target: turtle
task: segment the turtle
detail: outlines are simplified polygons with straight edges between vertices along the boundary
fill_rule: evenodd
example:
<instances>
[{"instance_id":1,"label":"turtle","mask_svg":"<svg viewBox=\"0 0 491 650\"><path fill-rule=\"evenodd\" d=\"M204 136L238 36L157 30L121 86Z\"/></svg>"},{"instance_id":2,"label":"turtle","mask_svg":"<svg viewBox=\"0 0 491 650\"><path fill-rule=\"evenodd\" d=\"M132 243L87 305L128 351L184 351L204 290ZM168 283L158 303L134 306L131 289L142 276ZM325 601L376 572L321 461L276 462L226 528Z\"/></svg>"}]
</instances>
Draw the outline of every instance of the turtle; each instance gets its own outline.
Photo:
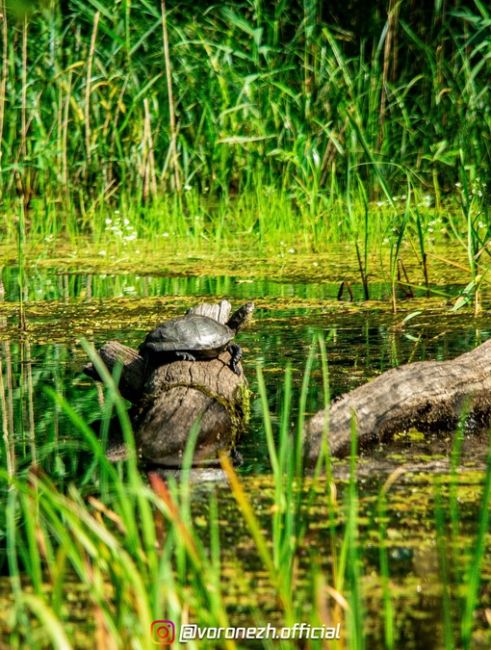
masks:
<instances>
[{"instance_id":1,"label":"turtle","mask_svg":"<svg viewBox=\"0 0 491 650\"><path fill-rule=\"evenodd\" d=\"M235 311L226 323L222 323L208 316L197 313L192 308L185 316L164 322L148 334L139 348L139 353L149 362L159 365L171 359L178 359L191 361L216 358L220 353L226 350L231 353L230 367L232 371L239 375L238 363L242 355L240 346L232 342L236 334L248 319L254 309L253 302L248 302Z\"/></svg>"}]
</instances>

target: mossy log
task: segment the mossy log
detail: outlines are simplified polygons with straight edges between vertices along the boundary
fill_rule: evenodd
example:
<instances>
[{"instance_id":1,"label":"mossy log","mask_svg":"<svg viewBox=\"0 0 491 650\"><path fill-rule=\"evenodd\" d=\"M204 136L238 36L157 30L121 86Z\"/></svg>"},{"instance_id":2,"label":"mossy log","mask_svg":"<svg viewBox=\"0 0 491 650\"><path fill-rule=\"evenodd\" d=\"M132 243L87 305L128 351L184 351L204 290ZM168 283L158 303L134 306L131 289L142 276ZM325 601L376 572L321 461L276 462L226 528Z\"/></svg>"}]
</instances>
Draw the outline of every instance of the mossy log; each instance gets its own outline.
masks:
<instances>
[{"instance_id":1,"label":"mossy log","mask_svg":"<svg viewBox=\"0 0 491 650\"><path fill-rule=\"evenodd\" d=\"M491 415L491 339L477 348L454 359L442 362L431 361L417 362L389 370L373 380L344 395L327 409L316 413L306 425L305 436L306 460L309 465L314 465L318 459L324 434L326 435L331 453L336 456L344 456L350 451L351 427L354 418L360 448L391 438L393 434L414 428L423 433L433 431L450 432L456 429L463 414L467 414L467 426L475 430L482 430L490 427Z\"/></svg>"},{"instance_id":2,"label":"mossy log","mask_svg":"<svg viewBox=\"0 0 491 650\"><path fill-rule=\"evenodd\" d=\"M110 372L119 363L123 364L119 386L121 394L134 405L131 411L138 451L142 459L162 466L179 467L193 426L199 427L193 460L193 465L215 464L221 451L229 452L234 446L237 438L246 426L248 413L248 392L246 380L239 363L240 376L230 369L230 353L225 351L215 359L203 361L176 361L147 370L145 360L135 350L115 341L109 341L98 352ZM91 363L84 368L86 374L97 380L99 376Z\"/></svg>"}]
</instances>

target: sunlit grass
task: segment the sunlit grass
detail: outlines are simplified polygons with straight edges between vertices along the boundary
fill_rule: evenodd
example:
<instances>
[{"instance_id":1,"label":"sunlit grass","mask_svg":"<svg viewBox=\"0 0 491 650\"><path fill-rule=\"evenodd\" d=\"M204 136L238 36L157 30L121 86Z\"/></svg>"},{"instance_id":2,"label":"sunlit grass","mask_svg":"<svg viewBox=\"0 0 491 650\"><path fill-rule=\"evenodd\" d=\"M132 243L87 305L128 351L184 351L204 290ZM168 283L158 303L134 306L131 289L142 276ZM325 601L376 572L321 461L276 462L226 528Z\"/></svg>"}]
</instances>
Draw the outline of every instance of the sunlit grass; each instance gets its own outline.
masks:
<instances>
[{"instance_id":1,"label":"sunlit grass","mask_svg":"<svg viewBox=\"0 0 491 650\"><path fill-rule=\"evenodd\" d=\"M245 1L210 6L198 19L188 6L164 7L135 2L44 4L22 18L7 10L1 36L4 58L0 73L0 86L10 92L0 93L0 235L11 246L45 245L49 251L83 244L108 257L123 255L141 241L157 248L169 241L176 250L221 255L225 251L277 255L293 249L316 254L339 242L351 245L366 300L369 296L373 265L369 257L382 250L389 259L384 275L391 286L393 310L397 310L397 288L405 279L404 247L416 250L426 286L431 283L428 255L434 244L454 243L467 255L465 288L454 308L472 303L476 314L480 311L480 294L489 266L489 135L491 124L489 93L489 9L479 0L455 12L436 2L423 17L391 2L386 13L372 10L369 24L351 7L349 20L364 20L360 33L339 27L347 17L342 9L336 19L317 2L283 3L276 7Z\"/></svg>"},{"instance_id":2,"label":"sunlit grass","mask_svg":"<svg viewBox=\"0 0 491 650\"><path fill-rule=\"evenodd\" d=\"M401 211L394 197L405 194L413 209L422 201L434 207L435 219L445 218L446 205L462 187L465 218L474 222L488 195L490 110L489 95L489 9L479 0L455 12L436 2L423 17L403 6L389 6L388 16L374 8L368 22L352 8L333 16L316 2L268 4L244 1L212 5L198 17L186 4L166 8L144 2L93 2L31 4L38 8L23 19L8 11L2 27L3 66L0 71L0 84L10 92L0 94L0 186L4 220L0 229L12 238L15 197L20 196L31 236L104 234L108 204L130 222L122 236L207 237L211 242L231 239L239 231L254 232L261 242L274 231L302 233L309 243L344 236L348 230L363 242L365 205L385 200L392 209L392 226L400 231ZM371 213L367 227L376 241L386 228ZM359 34L347 27L353 20L363 20Z\"/></svg>"}]
</instances>

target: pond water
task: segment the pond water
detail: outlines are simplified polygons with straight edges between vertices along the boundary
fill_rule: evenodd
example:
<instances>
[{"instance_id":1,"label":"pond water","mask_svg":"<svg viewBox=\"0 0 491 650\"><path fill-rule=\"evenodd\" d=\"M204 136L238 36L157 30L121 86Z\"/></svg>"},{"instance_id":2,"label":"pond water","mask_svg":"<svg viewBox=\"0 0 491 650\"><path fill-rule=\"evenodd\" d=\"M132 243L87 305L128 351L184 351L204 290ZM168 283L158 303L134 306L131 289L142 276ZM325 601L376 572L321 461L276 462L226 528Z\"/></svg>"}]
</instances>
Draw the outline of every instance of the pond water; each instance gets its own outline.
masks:
<instances>
[{"instance_id":1,"label":"pond water","mask_svg":"<svg viewBox=\"0 0 491 650\"><path fill-rule=\"evenodd\" d=\"M306 360L314 338L321 333L327 344L331 396L336 397L395 365L426 359L446 360L477 346L491 336L491 324L485 316L474 318L467 312L451 312L445 298L437 296L438 291L453 296L462 284L436 285L433 297L425 297L426 289L415 289L413 299L401 299L397 315L390 312L388 284L373 282L370 302L361 303L362 287L352 282L354 302L337 300L340 283L227 275L151 275L98 273L78 271L59 272L47 267L29 271L21 292L18 268L13 265L3 268L4 297L0 305L0 339L2 382L1 408L4 427L13 438L13 456L18 473L35 461L42 465L59 487L74 481L86 487L87 494L96 488L96 477L87 470L87 451L82 451L72 427L44 387L50 387L61 393L88 423L96 422L101 412L101 390L81 372L87 360L78 342L82 337L98 346L113 338L135 348L159 321L180 315L197 302L227 297L235 306L250 299L256 303L254 322L237 337L244 351L243 366L252 391L251 421L248 434L238 443L242 461L239 468L259 515L266 523L273 493L256 376L257 363L263 367L273 422L281 400L285 366L292 366L294 389L293 425ZM443 648L441 621L441 589L434 533L434 474L447 475L450 442L406 436L387 446L364 453L359 461L361 544L366 551L363 557L363 583L367 596L369 648L383 647L382 634L376 613L381 597L376 577L379 567L378 548L372 537L375 501L380 486L394 468L405 464L408 469L392 491L389 506L390 563L401 648ZM235 523L223 525L224 566L229 565L228 606L247 619L249 590L258 592L264 616L275 613L266 582L252 559L247 560L249 537L244 525L235 525L239 518L231 494L219 479L216 483L222 520ZM478 440L466 443L459 482L459 497L463 514L460 540L463 550L475 528L481 490L482 471L487 451L486 441ZM308 544L301 555L301 572L313 561L328 566L329 558L323 554L327 529L326 503L321 491L309 514ZM491 641L484 614L491 606L490 586L491 562L487 557L475 647L488 648ZM316 354L308 392L307 415L324 406L320 362ZM341 496L348 472L346 460L334 464ZM236 551L244 558L242 580L237 582ZM2 468L7 464L3 444L0 457ZM0 562L0 573L6 574L5 557ZM206 518L206 504L200 506L201 517ZM418 313L404 324L406 315Z\"/></svg>"},{"instance_id":2,"label":"pond water","mask_svg":"<svg viewBox=\"0 0 491 650\"><path fill-rule=\"evenodd\" d=\"M373 294L380 298L367 303L337 301L338 285L264 280L243 281L234 277L171 277L41 272L30 274L23 310L24 328L20 328L18 269L4 268L4 300L0 307L0 340L9 401L8 413L18 443L25 449L25 438L35 439L36 448L48 441L70 438L70 427L56 411L51 399L43 391L43 386L51 386L62 392L89 423L99 416L98 388L81 373L87 358L77 341L84 338L98 346L112 338L137 348L147 332L163 320L181 315L192 305L200 301L220 299L225 296L235 305L254 299L256 306L253 324L238 335L244 354L243 364L254 395L250 433L239 445L244 459L242 470L255 473L268 470L267 451L262 432L262 418L257 391L255 368L259 362L264 369L272 414L276 412L282 389L282 377L287 364L292 365L295 387L299 388L310 346L318 334L325 338L329 355L331 396L336 397L393 366L424 359L445 360L473 348L491 336L491 327L485 318L477 319L442 308L442 299L416 299L401 301L396 316L390 312L385 284L373 287ZM318 363L313 370L307 410L312 413L322 407L322 384ZM401 326L406 315L419 312L405 327ZM352 285L355 298L362 296L362 286Z\"/></svg>"}]
</instances>

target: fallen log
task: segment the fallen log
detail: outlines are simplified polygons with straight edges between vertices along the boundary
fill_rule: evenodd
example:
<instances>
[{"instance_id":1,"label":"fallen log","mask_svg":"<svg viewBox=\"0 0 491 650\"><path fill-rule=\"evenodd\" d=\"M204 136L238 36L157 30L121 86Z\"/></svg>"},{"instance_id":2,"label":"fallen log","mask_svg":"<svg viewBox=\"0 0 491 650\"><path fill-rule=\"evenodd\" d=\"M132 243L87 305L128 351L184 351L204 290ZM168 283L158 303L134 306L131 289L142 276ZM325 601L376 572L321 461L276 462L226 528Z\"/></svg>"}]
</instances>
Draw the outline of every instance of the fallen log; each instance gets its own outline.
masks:
<instances>
[{"instance_id":1,"label":"fallen log","mask_svg":"<svg viewBox=\"0 0 491 650\"><path fill-rule=\"evenodd\" d=\"M119 391L123 397L134 404L137 404L143 394L146 372L144 359L139 355L137 351L116 341L109 341L102 346L98 351L99 356L112 374L118 364L122 364L122 371L119 383ZM84 368L84 373L96 381L101 381L100 377L92 363L88 363Z\"/></svg>"},{"instance_id":2,"label":"fallen log","mask_svg":"<svg viewBox=\"0 0 491 650\"><path fill-rule=\"evenodd\" d=\"M354 418L359 447L363 448L380 441L386 441L394 434L414 428L423 433L435 431L448 432L455 431L463 414L467 415L468 426L476 430L489 428L491 420L491 339L479 347L452 360L442 362L430 361L416 362L389 370L378 377L346 394L326 409L315 414L305 426L305 451L307 464L313 467L319 456L324 435L333 456L343 456L349 452L351 440L351 427Z\"/></svg>"},{"instance_id":3,"label":"fallen log","mask_svg":"<svg viewBox=\"0 0 491 650\"><path fill-rule=\"evenodd\" d=\"M108 341L99 351L99 355L111 373L119 363L121 367L119 386L120 393L134 405L130 410L138 453L143 460L167 467L179 467L193 427L199 428L193 459L193 465L217 464L219 455L223 451L230 452L247 424L249 408L249 392L240 362L236 367L231 363L233 350L224 350L213 359L191 360L171 359L156 366L152 364L152 358L144 358L135 350L115 341ZM230 304L224 301L216 305L200 305L189 313L204 315L223 323L227 322L230 311ZM85 373L96 380L101 380L93 364L89 363L84 369ZM114 444L118 450L114 457L120 457L120 444Z\"/></svg>"}]
</instances>

